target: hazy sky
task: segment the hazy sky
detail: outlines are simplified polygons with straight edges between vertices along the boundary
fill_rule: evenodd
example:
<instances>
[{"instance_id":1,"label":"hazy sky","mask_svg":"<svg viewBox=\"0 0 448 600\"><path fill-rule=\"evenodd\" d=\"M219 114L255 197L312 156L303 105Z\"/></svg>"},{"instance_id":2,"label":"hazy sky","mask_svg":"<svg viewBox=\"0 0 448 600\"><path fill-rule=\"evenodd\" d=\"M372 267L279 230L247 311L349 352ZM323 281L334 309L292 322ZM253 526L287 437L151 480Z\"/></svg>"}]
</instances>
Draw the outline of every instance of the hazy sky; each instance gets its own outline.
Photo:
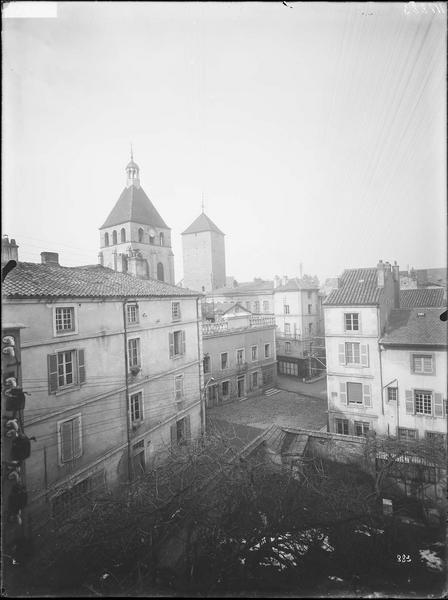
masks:
<instances>
[{"instance_id":1,"label":"hazy sky","mask_svg":"<svg viewBox=\"0 0 448 600\"><path fill-rule=\"evenodd\" d=\"M241 281L278 274L297 275L302 262L304 271L323 278L338 275L345 267L374 266L379 258L418 268L445 266L446 228L446 5L441 3L409 4L349 3L144 3L60 2L56 19L5 19L3 23L3 233L18 240L20 260L39 261L41 250L58 251L62 265L97 263L99 229L123 190L131 140L145 191L172 230L177 282L182 276L181 232L199 215L203 192L206 213L226 234L227 273Z\"/></svg>"}]
</instances>

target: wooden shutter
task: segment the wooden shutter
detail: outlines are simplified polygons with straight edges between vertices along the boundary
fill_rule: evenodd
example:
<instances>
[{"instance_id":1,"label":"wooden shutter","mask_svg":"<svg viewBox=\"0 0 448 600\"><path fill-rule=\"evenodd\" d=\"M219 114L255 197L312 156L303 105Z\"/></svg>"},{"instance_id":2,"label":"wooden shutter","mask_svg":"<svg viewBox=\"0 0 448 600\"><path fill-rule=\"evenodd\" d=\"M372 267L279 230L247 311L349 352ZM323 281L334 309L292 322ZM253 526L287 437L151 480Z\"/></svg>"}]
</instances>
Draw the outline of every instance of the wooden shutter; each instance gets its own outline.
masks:
<instances>
[{"instance_id":1,"label":"wooden shutter","mask_svg":"<svg viewBox=\"0 0 448 600\"><path fill-rule=\"evenodd\" d=\"M61 462L63 463L72 460L73 456L73 434L72 421L65 421L60 426L60 440Z\"/></svg>"},{"instance_id":2,"label":"wooden shutter","mask_svg":"<svg viewBox=\"0 0 448 600\"><path fill-rule=\"evenodd\" d=\"M414 414L414 399L412 390L405 390L406 415L407 414Z\"/></svg>"},{"instance_id":3,"label":"wooden shutter","mask_svg":"<svg viewBox=\"0 0 448 600\"><path fill-rule=\"evenodd\" d=\"M81 384L85 382L86 378L85 368L84 355L84 349L80 349L79 351L78 349L78 376L79 384Z\"/></svg>"},{"instance_id":4,"label":"wooden shutter","mask_svg":"<svg viewBox=\"0 0 448 600\"><path fill-rule=\"evenodd\" d=\"M186 351L185 333L185 332L183 329L181 332L181 354L184 355Z\"/></svg>"},{"instance_id":5,"label":"wooden shutter","mask_svg":"<svg viewBox=\"0 0 448 600\"><path fill-rule=\"evenodd\" d=\"M48 373L48 388L49 394L57 392L58 387L58 382L57 359L57 354L47 355Z\"/></svg>"},{"instance_id":6,"label":"wooden shutter","mask_svg":"<svg viewBox=\"0 0 448 600\"><path fill-rule=\"evenodd\" d=\"M185 435L186 441L190 441L191 439L191 426L190 417L189 415L185 417Z\"/></svg>"},{"instance_id":7,"label":"wooden shutter","mask_svg":"<svg viewBox=\"0 0 448 600\"><path fill-rule=\"evenodd\" d=\"M346 384L345 382L341 382L339 385L340 389L340 397L341 403L347 404L348 403L347 396L346 388Z\"/></svg>"},{"instance_id":8,"label":"wooden shutter","mask_svg":"<svg viewBox=\"0 0 448 600\"><path fill-rule=\"evenodd\" d=\"M344 365L346 364L345 353L345 344L339 344L339 363L340 365Z\"/></svg>"},{"instance_id":9,"label":"wooden shutter","mask_svg":"<svg viewBox=\"0 0 448 600\"><path fill-rule=\"evenodd\" d=\"M176 447L177 445L177 424L175 423L173 424L172 424L170 429L171 433L171 443L172 447Z\"/></svg>"},{"instance_id":10,"label":"wooden shutter","mask_svg":"<svg viewBox=\"0 0 448 600\"><path fill-rule=\"evenodd\" d=\"M369 365L369 346L361 343L360 348L361 362L362 366L368 367Z\"/></svg>"},{"instance_id":11,"label":"wooden shutter","mask_svg":"<svg viewBox=\"0 0 448 600\"><path fill-rule=\"evenodd\" d=\"M414 356L411 352L410 355L410 372L413 373L415 372L414 367Z\"/></svg>"},{"instance_id":12,"label":"wooden shutter","mask_svg":"<svg viewBox=\"0 0 448 600\"><path fill-rule=\"evenodd\" d=\"M438 393L434 393L434 416L437 417L442 417L443 415L443 407L442 394Z\"/></svg>"},{"instance_id":13,"label":"wooden shutter","mask_svg":"<svg viewBox=\"0 0 448 600\"><path fill-rule=\"evenodd\" d=\"M81 417L77 417L71 421L72 425L73 449L73 458L79 458L82 454L82 438L81 421Z\"/></svg>"},{"instance_id":14,"label":"wooden shutter","mask_svg":"<svg viewBox=\"0 0 448 600\"><path fill-rule=\"evenodd\" d=\"M170 332L172 333L169 333L169 357L172 358L174 357L174 333Z\"/></svg>"},{"instance_id":15,"label":"wooden shutter","mask_svg":"<svg viewBox=\"0 0 448 600\"><path fill-rule=\"evenodd\" d=\"M371 388L370 384L363 384L363 398L364 406L369 408L372 407Z\"/></svg>"}]
</instances>

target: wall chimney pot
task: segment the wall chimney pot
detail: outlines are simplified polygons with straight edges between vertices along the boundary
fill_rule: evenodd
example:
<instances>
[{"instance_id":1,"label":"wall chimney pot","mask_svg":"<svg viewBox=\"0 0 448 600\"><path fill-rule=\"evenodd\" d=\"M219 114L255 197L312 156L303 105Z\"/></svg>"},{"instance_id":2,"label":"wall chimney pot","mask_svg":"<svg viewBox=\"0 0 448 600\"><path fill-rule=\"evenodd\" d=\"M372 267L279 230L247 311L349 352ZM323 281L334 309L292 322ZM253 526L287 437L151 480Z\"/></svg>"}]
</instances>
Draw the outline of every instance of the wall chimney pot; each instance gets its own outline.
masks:
<instances>
[{"instance_id":1,"label":"wall chimney pot","mask_svg":"<svg viewBox=\"0 0 448 600\"><path fill-rule=\"evenodd\" d=\"M52 252L41 252L41 262L42 264L46 264L59 265L59 257L58 253Z\"/></svg>"}]
</instances>

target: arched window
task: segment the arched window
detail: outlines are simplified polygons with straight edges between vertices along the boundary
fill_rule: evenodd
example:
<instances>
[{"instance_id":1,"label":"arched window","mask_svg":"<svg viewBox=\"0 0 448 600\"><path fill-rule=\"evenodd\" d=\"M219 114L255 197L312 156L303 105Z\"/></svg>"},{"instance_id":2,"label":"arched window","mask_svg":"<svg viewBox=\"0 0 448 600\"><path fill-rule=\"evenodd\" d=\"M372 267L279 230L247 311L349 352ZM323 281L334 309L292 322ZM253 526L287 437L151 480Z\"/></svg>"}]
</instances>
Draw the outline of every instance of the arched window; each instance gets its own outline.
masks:
<instances>
[{"instance_id":1,"label":"arched window","mask_svg":"<svg viewBox=\"0 0 448 600\"><path fill-rule=\"evenodd\" d=\"M104 238L104 244L106 247L109 246L109 235L106 231Z\"/></svg>"},{"instance_id":2,"label":"arched window","mask_svg":"<svg viewBox=\"0 0 448 600\"><path fill-rule=\"evenodd\" d=\"M159 262L157 265L157 279L160 281L164 281L164 269L163 264Z\"/></svg>"},{"instance_id":3,"label":"arched window","mask_svg":"<svg viewBox=\"0 0 448 600\"><path fill-rule=\"evenodd\" d=\"M113 245L116 245L117 243L117 232L114 230L112 234L112 241Z\"/></svg>"},{"instance_id":4,"label":"arched window","mask_svg":"<svg viewBox=\"0 0 448 600\"><path fill-rule=\"evenodd\" d=\"M162 231L159 235L159 240L160 246L163 246L164 244L164 235Z\"/></svg>"},{"instance_id":5,"label":"arched window","mask_svg":"<svg viewBox=\"0 0 448 600\"><path fill-rule=\"evenodd\" d=\"M144 230L141 228L139 228L138 231L138 240L139 242L143 242Z\"/></svg>"},{"instance_id":6,"label":"arched window","mask_svg":"<svg viewBox=\"0 0 448 600\"><path fill-rule=\"evenodd\" d=\"M149 238L149 242L152 246L154 243L154 235L153 237L150 233Z\"/></svg>"},{"instance_id":7,"label":"arched window","mask_svg":"<svg viewBox=\"0 0 448 600\"><path fill-rule=\"evenodd\" d=\"M126 242L126 233L125 228L122 228L121 231L121 243Z\"/></svg>"}]
</instances>

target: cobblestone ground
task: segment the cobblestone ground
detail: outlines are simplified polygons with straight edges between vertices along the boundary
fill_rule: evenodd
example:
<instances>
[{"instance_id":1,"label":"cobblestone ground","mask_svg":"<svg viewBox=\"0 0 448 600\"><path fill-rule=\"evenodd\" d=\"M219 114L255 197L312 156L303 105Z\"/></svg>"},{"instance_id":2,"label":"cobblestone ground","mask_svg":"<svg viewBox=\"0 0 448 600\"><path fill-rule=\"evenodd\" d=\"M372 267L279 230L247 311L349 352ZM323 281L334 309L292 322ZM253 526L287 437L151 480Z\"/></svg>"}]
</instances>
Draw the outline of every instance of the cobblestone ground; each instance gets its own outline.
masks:
<instances>
[{"instance_id":1,"label":"cobblestone ground","mask_svg":"<svg viewBox=\"0 0 448 600\"><path fill-rule=\"evenodd\" d=\"M274 424L281 426L295 427L318 430L327 425L327 405L325 397L317 398L306 396L292 392L281 390L278 394L267 396L262 395L245 400L207 409L207 417L213 421L225 421L229 423L242 424L262 430Z\"/></svg>"}]
</instances>

